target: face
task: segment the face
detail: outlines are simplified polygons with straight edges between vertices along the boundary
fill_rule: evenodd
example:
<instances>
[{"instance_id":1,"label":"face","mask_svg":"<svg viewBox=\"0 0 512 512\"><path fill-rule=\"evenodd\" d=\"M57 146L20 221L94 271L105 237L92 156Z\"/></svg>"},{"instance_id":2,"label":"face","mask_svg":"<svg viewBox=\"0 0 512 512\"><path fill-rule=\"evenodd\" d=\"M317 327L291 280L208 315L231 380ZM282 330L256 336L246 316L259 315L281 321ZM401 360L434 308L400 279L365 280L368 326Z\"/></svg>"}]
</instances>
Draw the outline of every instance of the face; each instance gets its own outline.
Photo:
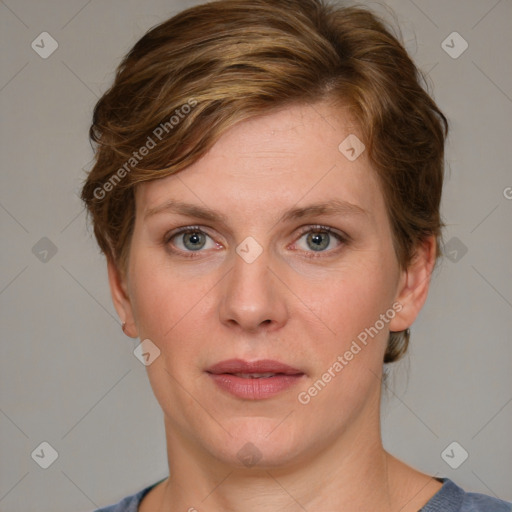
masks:
<instances>
[{"instance_id":1,"label":"face","mask_svg":"<svg viewBox=\"0 0 512 512\"><path fill-rule=\"evenodd\" d=\"M363 433L367 439L377 438L382 363L389 331L405 329L413 321L424 300L429 269L423 264L401 272L393 249L392 234L380 186L364 152L352 162L338 147L347 136L358 132L341 110L322 102L313 106L298 105L241 123L231 128L201 160L175 175L137 186L136 195L136 217L126 277L123 281L109 264L109 273L115 305L133 335L151 341L161 353L147 368L151 385L165 415L168 440L178 445L196 447L205 457L239 466L248 460L266 467L284 466L313 457L320 450L349 442Z\"/></svg>"}]
</instances>

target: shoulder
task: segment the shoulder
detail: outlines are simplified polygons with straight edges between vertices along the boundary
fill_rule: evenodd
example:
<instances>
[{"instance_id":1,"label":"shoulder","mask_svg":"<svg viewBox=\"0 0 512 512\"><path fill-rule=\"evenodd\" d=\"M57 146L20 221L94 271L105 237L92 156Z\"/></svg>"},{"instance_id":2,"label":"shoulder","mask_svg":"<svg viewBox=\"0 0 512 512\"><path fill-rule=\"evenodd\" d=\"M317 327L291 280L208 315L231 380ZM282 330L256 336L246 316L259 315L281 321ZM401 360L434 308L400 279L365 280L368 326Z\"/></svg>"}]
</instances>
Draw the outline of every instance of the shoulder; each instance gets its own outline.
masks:
<instances>
[{"instance_id":1,"label":"shoulder","mask_svg":"<svg viewBox=\"0 0 512 512\"><path fill-rule=\"evenodd\" d=\"M466 493L464 499L461 509L461 512L485 512L512 512L512 503L508 502L489 496L477 493Z\"/></svg>"},{"instance_id":2,"label":"shoulder","mask_svg":"<svg viewBox=\"0 0 512 512\"><path fill-rule=\"evenodd\" d=\"M497 498L478 493L466 492L449 479L442 479L443 486L429 501L419 512L512 512L512 503L506 502Z\"/></svg>"},{"instance_id":3,"label":"shoulder","mask_svg":"<svg viewBox=\"0 0 512 512\"><path fill-rule=\"evenodd\" d=\"M109 506L100 508L93 511L94 512L138 512L139 505L146 494L148 494L151 489L156 486L160 482L158 482L141 490L135 494L126 497L117 503Z\"/></svg>"}]
</instances>

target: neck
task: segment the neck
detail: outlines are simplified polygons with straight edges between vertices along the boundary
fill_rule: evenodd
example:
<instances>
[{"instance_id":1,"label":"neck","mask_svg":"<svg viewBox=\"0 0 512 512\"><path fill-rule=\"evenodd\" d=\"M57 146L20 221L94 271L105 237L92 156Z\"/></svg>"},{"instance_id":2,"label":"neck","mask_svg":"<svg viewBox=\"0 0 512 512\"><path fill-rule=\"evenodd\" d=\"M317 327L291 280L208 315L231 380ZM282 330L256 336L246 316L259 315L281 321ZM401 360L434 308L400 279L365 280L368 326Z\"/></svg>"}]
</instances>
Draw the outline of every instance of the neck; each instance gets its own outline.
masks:
<instances>
[{"instance_id":1,"label":"neck","mask_svg":"<svg viewBox=\"0 0 512 512\"><path fill-rule=\"evenodd\" d=\"M367 428L348 431L333 443L325 443L324 447L312 447L309 454L296 459L293 464L276 467L235 468L198 453L197 445L171 435L167 435L170 477L162 488L160 512L186 511L233 512L243 510L253 512L272 510L294 511L313 510L335 510L342 511L369 510L390 511L394 509L390 484L388 457L382 446L378 427L369 429L366 421Z\"/></svg>"}]
</instances>

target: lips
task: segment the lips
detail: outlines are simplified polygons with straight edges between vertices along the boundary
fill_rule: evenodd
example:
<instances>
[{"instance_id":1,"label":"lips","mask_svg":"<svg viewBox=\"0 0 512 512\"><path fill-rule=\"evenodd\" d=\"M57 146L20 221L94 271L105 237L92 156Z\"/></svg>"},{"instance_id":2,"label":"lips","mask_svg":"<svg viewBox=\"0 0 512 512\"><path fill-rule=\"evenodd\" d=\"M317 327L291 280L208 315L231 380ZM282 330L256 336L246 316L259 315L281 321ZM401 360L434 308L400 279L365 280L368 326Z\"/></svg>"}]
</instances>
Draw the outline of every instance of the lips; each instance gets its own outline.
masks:
<instances>
[{"instance_id":1,"label":"lips","mask_svg":"<svg viewBox=\"0 0 512 512\"><path fill-rule=\"evenodd\" d=\"M238 398L249 400L258 400L272 397L288 389L299 382L306 375L301 370L273 360L260 360L251 362L238 359L233 359L220 362L207 369L206 372L221 389Z\"/></svg>"},{"instance_id":2,"label":"lips","mask_svg":"<svg viewBox=\"0 0 512 512\"><path fill-rule=\"evenodd\" d=\"M250 362L238 359L232 359L217 363L208 369L207 372L215 375L226 374L253 376L253 378L263 378L267 376L279 374L288 375L302 375L305 373L300 370L274 360L261 360Z\"/></svg>"}]
</instances>

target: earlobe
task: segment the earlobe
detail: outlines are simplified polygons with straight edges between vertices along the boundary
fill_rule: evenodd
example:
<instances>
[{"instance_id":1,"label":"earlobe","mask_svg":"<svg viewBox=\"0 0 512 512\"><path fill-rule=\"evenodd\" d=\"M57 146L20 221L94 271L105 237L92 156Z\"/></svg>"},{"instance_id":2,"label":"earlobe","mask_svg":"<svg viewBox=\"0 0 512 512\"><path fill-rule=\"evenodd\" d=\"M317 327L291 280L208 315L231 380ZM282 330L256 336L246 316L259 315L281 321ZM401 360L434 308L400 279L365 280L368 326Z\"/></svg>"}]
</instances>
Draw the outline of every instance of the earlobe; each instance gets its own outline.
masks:
<instances>
[{"instance_id":1,"label":"earlobe","mask_svg":"<svg viewBox=\"0 0 512 512\"><path fill-rule=\"evenodd\" d=\"M403 270L401 276L396 299L401 305L401 309L390 323L390 331L402 331L410 327L417 317L427 298L431 277L435 263L436 257L436 238L432 235L425 240L417 249L407 269Z\"/></svg>"},{"instance_id":2,"label":"earlobe","mask_svg":"<svg viewBox=\"0 0 512 512\"><path fill-rule=\"evenodd\" d=\"M131 304L126 284L126 280L119 270L116 264L110 259L107 262L107 266L109 285L114 306L122 323L122 329L125 334L130 337L135 338L138 336Z\"/></svg>"}]
</instances>

